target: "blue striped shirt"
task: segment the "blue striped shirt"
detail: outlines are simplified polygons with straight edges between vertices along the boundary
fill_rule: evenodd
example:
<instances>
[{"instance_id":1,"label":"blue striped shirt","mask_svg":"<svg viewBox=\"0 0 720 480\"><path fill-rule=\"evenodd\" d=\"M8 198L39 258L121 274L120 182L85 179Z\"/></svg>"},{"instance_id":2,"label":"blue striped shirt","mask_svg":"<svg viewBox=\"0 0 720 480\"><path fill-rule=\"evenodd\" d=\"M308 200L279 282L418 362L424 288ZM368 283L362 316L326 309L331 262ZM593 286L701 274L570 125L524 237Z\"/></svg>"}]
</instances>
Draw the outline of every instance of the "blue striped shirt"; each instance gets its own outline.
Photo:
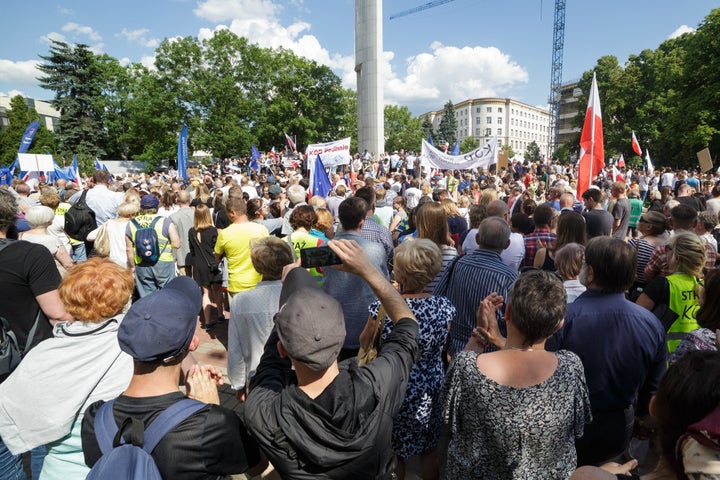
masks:
<instances>
[{"instance_id":1,"label":"blue striped shirt","mask_svg":"<svg viewBox=\"0 0 720 480\"><path fill-rule=\"evenodd\" d=\"M451 269L449 265L434 291L434 295L442 295L448 298L455 306L457 310L457 317L451 322L448 352L452 357L459 351L463 350L473 330L476 326L476 313L481 301L489 294L495 292L507 299L508 291L518 276L518 272L507 266L502 260L499 254L489 250L479 249L460 258ZM504 331L504 322L500 315L501 327Z\"/></svg>"}]
</instances>

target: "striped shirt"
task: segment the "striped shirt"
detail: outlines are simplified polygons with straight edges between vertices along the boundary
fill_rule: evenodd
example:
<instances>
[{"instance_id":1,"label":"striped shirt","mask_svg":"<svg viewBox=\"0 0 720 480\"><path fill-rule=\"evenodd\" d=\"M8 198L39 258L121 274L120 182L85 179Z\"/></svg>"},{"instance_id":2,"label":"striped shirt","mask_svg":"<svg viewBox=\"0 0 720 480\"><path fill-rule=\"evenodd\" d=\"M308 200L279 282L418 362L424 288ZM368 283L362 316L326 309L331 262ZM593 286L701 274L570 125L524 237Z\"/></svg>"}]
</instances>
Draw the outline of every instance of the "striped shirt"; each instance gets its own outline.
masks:
<instances>
[{"instance_id":1,"label":"striped shirt","mask_svg":"<svg viewBox=\"0 0 720 480\"><path fill-rule=\"evenodd\" d=\"M495 292L506 299L510 288L518 276L518 272L507 266L502 260L499 254L493 251L483 249L479 249L458 259L453 266L447 267L433 294L447 297L453 303L457 310L457 316L452 320L449 337L448 353L452 356L459 351L463 350L470 337L473 330L476 326L476 313L481 301L489 294ZM498 320L503 331L505 327L502 318L502 312L498 312Z\"/></svg>"}]
</instances>

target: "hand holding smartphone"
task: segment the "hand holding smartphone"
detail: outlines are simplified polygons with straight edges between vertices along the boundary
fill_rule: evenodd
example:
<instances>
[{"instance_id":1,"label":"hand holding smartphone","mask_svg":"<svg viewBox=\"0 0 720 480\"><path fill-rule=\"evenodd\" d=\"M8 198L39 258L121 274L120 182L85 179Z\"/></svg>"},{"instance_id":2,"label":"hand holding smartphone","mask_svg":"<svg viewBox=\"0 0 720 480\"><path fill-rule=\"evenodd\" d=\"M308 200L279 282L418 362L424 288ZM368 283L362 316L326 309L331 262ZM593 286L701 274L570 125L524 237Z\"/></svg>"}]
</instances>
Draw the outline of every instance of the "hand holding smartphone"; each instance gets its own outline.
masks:
<instances>
[{"instance_id":1,"label":"hand holding smartphone","mask_svg":"<svg viewBox=\"0 0 720 480\"><path fill-rule=\"evenodd\" d=\"M323 246L308 248L300 250L301 264L302 268L314 268L342 264L342 261L335 252L330 249L328 245L323 245Z\"/></svg>"}]
</instances>

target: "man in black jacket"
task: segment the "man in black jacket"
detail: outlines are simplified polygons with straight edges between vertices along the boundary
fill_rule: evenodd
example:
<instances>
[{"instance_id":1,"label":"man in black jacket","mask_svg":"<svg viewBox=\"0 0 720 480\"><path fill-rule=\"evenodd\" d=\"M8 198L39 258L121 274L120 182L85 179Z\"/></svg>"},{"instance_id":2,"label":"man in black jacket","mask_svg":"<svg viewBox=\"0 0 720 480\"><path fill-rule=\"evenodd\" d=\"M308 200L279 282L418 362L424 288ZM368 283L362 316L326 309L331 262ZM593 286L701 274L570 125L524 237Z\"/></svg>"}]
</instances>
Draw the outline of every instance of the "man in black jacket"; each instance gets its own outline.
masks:
<instances>
[{"instance_id":1,"label":"man in black jacket","mask_svg":"<svg viewBox=\"0 0 720 480\"><path fill-rule=\"evenodd\" d=\"M266 344L264 353L251 384L245 408L247 426L267 457L284 479L369 479L388 472L392 456L390 445L393 418L400 408L405 394L410 370L418 355L416 319L401 296L372 264L362 248L352 240L329 241L329 246L341 257L345 271L361 276L371 286L395 325L393 332L384 342L377 358L366 366L358 367L355 358L338 364L337 357L346 335L341 305L318 288L316 282L304 269L294 268L287 273L280 299L280 310L275 318L275 327Z\"/></svg>"}]
</instances>

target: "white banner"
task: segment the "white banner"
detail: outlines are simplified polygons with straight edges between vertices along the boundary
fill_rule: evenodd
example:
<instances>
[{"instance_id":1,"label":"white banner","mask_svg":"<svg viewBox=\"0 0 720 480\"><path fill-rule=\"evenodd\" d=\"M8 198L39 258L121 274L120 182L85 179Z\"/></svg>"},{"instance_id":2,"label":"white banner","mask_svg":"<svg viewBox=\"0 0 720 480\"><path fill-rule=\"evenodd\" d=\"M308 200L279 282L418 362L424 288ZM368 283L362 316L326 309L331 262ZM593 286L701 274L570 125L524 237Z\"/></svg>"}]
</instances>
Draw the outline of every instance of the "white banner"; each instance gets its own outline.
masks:
<instances>
[{"instance_id":1,"label":"white banner","mask_svg":"<svg viewBox=\"0 0 720 480\"><path fill-rule=\"evenodd\" d=\"M421 157L421 161L423 165L431 169L456 170L464 170L476 168L487 168L491 165L497 163L497 139L491 140L483 146L466 154L455 156L446 154L430 145L427 141L423 139L422 144Z\"/></svg>"},{"instance_id":2,"label":"white banner","mask_svg":"<svg viewBox=\"0 0 720 480\"><path fill-rule=\"evenodd\" d=\"M55 169L52 155L48 154L37 154L17 153L21 171L32 172L30 171L47 172L54 172Z\"/></svg>"},{"instance_id":3,"label":"white banner","mask_svg":"<svg viewBox=\"0 0 720 480\"><path fill-rule=\"evenodd\" d=\"M350 151L350 144L351 138L348 137L343 139L331 142L320 144L314 144L308 145L306 152L308 163L315 160L316 156L319 154L325 167L333 167L339 165L344 165L349 164L351 158Z\"/></svg>"}]
</instances>

